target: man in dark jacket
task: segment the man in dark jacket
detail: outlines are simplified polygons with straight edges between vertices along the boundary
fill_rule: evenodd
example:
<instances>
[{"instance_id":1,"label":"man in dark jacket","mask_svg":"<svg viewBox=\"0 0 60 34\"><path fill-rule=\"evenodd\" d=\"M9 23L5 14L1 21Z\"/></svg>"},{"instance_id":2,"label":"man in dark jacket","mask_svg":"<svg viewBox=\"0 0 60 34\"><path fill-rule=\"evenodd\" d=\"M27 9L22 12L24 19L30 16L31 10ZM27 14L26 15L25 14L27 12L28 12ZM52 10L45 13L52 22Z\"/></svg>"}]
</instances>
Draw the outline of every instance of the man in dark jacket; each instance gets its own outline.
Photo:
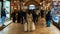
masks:
<instances>
[{"instance_id":1,"label":"man in dark jacket","mask_svg":"<svg viewBox=\"0 0 60 34\"><path fill-rule=\"evenodd\" d=\"M36 23L36 12L33 10L32 10L33 22Z\"/></svg>"},{"instance_id":2,"label":"man in dark jacket","mask_svg":"<svg viewBox=\"0 0 60 34\"><path fill-rule=\"evenodd\" d=\"M5 7L4 9L2 9L1 13L1 17L2 23L1 21L2 25L3 26L4 26L4 22L6 17Z\"/></svg>"},{"instance_id":3,"label":"man in dark jacket","mask_svg":"<svg viewBox=\"0 0 60 34\"><path fill-rule=\"evenodd\" d=\"M48 11L48 13L46 15L46 21L47 27L50 27L51 19L52 19L51 12L52 11Z\"/></svg>"},{"instance_id":4,"label":"man in dark jacket","mask_svg":"<svg viewBox=\"0 0 60 34\"><path fill-rule=\"evenodd\" d=\"M23 25L23 21L25 20L26 23L27 21L27 11L25 10L23 11L21 11L22 19L22 23ZM23 20L23 18L24 16L24 20Z\"/></svg>"},{"instance_id":5,"label":"man in dark jacket","mask_svg":"<svg viewBox=\"0 0 60 34\"><path fill-rule=\"evenodd\" d=\"M14 12L12 14L13 21L15 24L16 18L16 11L14 9Z\"/></svg>"},{"instance_id":6,"label":"man in dark jacket","mask_svg":"<svg viewBox=\"0 0 60 34\"><path fill-rule=\"evenodd\" d=\"M18 12L17 21L19 24L21 21L22 16L21 11L23 10L19 10Z\"/></svg>"}]
</instances>

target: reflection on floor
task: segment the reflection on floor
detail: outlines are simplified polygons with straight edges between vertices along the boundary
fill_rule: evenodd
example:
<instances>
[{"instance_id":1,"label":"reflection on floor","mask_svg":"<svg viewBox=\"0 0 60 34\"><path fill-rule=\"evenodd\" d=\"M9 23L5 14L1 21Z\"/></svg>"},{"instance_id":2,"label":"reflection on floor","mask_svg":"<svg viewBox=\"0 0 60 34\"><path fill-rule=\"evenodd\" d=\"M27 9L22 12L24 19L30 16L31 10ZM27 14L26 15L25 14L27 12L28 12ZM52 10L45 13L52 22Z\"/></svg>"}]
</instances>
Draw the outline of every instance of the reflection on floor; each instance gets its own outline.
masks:
<instances>
[{"instance_id":1,"label":"reflection on floor","mask_svg":"<svg viewBox=\"0 0 60 34\"><path fill-rule=\"evenodd\" d=\"M23 28L23 24L19 23L11 23L10 25L5 28L1 31L0 30L0 34L60 34L59 31L55 26L51 24L51 26L50 27L46 27L42 25L39 24L41 23L36 24L36 30L32 32L24 32ZM42 22L43 22L43 21L42 20Z\"/></svg>"},{"instance_id":2,"label":"reflection on floor","mask_svg":"<svg viewBox=\"0 0 60 34\"><path fill-rule=\"evenodd\" d=\"M12 21L13 20L8 20L10 21L5 21L4 25L6 26L10 24Z\"/></svg>"}]
</instances>

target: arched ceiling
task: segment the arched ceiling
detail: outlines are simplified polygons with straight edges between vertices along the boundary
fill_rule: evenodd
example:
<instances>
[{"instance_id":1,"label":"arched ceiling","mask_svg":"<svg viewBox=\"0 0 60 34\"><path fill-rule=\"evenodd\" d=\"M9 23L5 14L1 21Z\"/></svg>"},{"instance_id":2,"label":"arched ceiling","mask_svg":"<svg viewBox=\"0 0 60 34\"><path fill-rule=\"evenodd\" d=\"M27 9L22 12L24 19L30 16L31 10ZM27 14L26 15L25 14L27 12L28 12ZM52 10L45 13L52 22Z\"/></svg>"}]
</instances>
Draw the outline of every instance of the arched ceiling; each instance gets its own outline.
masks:
<instances>
[{"instance_id":1,"label":"arched ceiling","mask_svg":"<svg viewBox=\"0 0 60 34\"><path fill-rule=\"evenodd\" d=\"M27 6L31 4L33 4L37 6L41 4L37 1L33 0L30 0L25 2L25 6Z\"/></svg>"}]
</instances>

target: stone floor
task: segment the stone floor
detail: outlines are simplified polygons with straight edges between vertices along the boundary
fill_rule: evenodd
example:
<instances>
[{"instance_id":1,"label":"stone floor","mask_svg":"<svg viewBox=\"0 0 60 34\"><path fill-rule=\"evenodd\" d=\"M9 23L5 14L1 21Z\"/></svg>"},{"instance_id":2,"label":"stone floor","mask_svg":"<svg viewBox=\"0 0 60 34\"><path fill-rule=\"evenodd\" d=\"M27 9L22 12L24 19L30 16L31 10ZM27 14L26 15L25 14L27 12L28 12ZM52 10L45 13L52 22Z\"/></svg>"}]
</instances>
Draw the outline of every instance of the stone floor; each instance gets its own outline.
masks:
<instances>
[{"instance_id":1,"label":"stone floor","mask_svg":"<svg viewBox=\"0 0 60 34\"><path fill-rule=\"evenodd\" d=\"M5 28L1 31L0 30L0 34L60 34L59 32L60 32L55 26L51 24L51 26L49 27L45 27L47 26L40 25L40 23L36 24L36 30L32 32L24 32L23 28L23 24L17 23L11 23L10 25Z\"/></svg>"}]
</instances>

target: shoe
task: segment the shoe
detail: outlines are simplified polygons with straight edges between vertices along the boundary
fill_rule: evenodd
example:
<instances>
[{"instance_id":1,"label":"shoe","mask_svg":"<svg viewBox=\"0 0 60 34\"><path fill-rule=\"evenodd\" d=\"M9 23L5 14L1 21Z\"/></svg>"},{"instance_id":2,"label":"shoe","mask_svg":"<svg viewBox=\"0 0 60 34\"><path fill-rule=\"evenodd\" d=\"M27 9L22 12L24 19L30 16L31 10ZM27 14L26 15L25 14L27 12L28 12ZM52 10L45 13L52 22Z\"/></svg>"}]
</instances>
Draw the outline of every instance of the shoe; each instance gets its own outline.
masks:
<instances>
[{"instance_id":1,"label":"shoe","mask_svg":"<svg viewBox=\"0 0 60 34\"><path fill-rule=\"evenodd\" d=\"M23 24L22 22L21 24Z\"/></svg>"},{"instance_id":2,"label":"shoe","mask_svg":"<svg viewBox=\"0 0 60 34\"><path fill-rule=\"evenodd\" d=\"M33 30L29 31L32 32L32 31Z\"/></svg>"},{"instance_id":3,"label":"shoe","mask_svg":"<svg viewBox=\"0 0 60 34\"><path fill-rule=\"evenodd\" d=\"M49 27L51 26L46 26Z\"/></svg>"}]
</instances>

